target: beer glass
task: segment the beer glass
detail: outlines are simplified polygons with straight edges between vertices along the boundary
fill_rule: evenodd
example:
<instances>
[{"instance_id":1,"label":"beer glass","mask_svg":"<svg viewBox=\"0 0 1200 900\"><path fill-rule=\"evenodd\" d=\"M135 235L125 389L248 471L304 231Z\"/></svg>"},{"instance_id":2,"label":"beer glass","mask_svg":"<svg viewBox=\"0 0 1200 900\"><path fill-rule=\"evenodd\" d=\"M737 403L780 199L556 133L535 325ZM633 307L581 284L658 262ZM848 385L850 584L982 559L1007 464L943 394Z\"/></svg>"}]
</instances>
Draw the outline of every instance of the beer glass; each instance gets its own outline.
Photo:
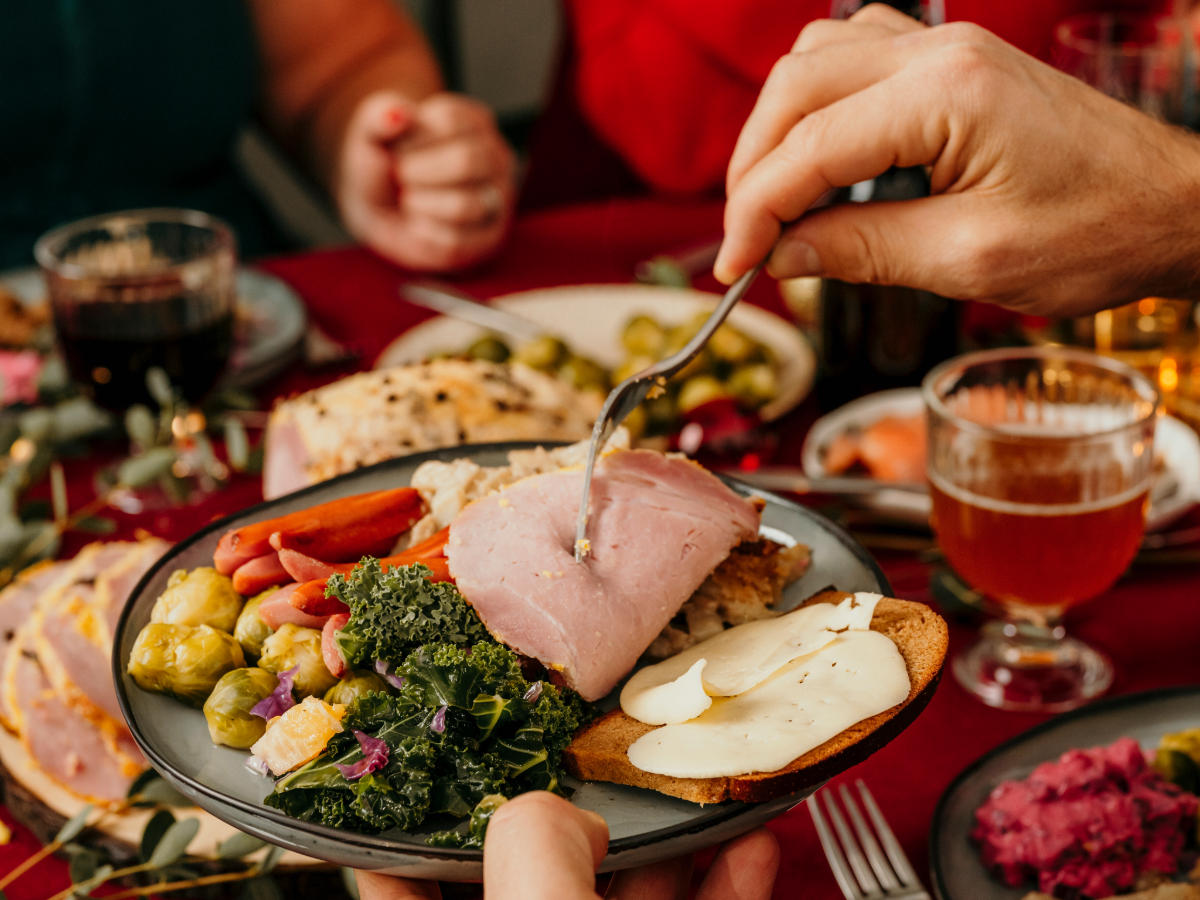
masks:
<instances>
[{"instance_id":1,"label":"beer glass","mask_svg":"<svg viewBox=\"0 0 1200 900\"><path fill-rule=\"evenodd\" d=\"M1112 666L1103 654L1065 633L1061 619L1067 608L1105 592L1131 563L1142 539L1153 466L1153 438L1159 395L1152 381L1128 365L1084 351L1051 346L978 352L947 361L930 372L922 384L929 420L928 475L933 503L931 522L948 563L968 582L1004 610L1003 620L987 624L979 641L952 662L958 681L992 707L1052 713L1072 708L1105 691L1112 681Z\"/></svg>"}]
</instances>

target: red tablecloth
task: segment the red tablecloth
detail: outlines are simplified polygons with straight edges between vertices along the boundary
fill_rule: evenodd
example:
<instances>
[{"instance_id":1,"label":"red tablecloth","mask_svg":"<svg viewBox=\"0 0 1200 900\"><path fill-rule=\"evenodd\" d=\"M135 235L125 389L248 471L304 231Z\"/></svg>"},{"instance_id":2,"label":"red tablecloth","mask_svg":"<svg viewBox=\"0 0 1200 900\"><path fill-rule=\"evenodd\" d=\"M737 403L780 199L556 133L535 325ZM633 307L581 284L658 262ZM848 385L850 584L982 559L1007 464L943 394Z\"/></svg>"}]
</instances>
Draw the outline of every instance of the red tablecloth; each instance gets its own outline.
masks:
<instances>
[{"instance_id":1,"label":"red tablecloth","mask_svg":"<svg viewBox=\"0 0 1200 900\"><path fill-rule=\"evenodd\" d=\"M708 242L721 235L721 204L674 203L658 200L621 200L530 215L517 223L506 253L494 263L459 279L463 287L479 297L560 284L630 281L635 262L656 254ZM1045 718L994 711L967 696L948 672L931 703L915 724L888 746L838 780L865 778L917 870L927 879L928 829L937 797L959 771L984 752ZM1071 631L1109 653L1118 667L1114 694L1200 681L1200 583L1194 566L1135 569L1105 595L1073 612L1068 623ZM291 283L304 299L312 316L330 335L362 350L361 367L367 367L392 338L432 314L398 300L396 289L406 275L364 250L348 249L270 260L260 266ZM806 809L798 808L776 820L771 827L780 838L783 856L775 897L835 900L841 895L827 867ZM239 478L228 488L201 504L184 510L137 516L115 515L123 538L142 528L175 541L204 523L261 499L256 479ZM928 569L908 556L896 555L879 559L899 598L928 602ZM66 885L64 864L52 859L8 889L11 900L44 898ZM800 442L817 411L809 402L777 424L780 440L777 462L798 462ZM261 391L264 401L314 387L349 370L309 373L296 366ZM69 491L73 509L91 498L92 463L69 465ZM773 282L765 276L754 286L749 301L782 314L784 310ZM0 849L0 873L30 853L29 836L18 831L18 842ZM951 624L951 654L971 642L975 628ZM84 540L71 536L64 550L72 553ZM717 291L712 280L698 286Z\"/></svg>"}]
</instances>

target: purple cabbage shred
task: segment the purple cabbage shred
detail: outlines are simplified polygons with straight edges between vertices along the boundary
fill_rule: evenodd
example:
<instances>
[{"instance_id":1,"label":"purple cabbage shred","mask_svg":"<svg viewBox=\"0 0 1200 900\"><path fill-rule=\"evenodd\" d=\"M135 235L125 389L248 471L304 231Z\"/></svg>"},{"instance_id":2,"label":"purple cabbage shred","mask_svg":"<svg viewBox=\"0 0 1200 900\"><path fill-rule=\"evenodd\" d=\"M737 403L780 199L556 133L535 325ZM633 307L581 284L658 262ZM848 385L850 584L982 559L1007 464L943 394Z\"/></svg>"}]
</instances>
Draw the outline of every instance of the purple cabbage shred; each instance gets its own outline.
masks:
<instances>
[{"instance_id":1,"label":"purple cabbage shred","mask_svg":"<svg viewBox=\"0 0 1200 900\"><path fill-rule=\"evenodd\" d=\"M266 761L255 756L251 755L246 758L245 763L245 767L257 775L265 777L270 776L270 770Z\"/></svg>"},{"instance_id":2,"label":"purple cabbage shred","mask_svg":"<svg viewBox=\"0 0 1200 900\"><path fill-rule=\"evenodd\" d=\"M356 780L366 775L380 770L387 764L389 757L388 745L381 739L373 737L363 732L355 730L354 734L363 753L363 758L357 762L350 765L334 764L346 780Z\"/></svg>"},{"instance_id":3,"label":"purple cabbage shred","mask_svg":"<svg viewBox=\"0 0 1200 900\"><path fill-rule=\"evenodd\" d=\"M392 686L398 690L404 687L405 678L391 674L390 675L391 663L381 659L375 661L374 668L375 672L380 675Z\"/></svg>"},{"instance_id":4,"label":"purple cabbage shred","mask_svg":"<svg viewBox=\"0 0 1200 900\"><path fill-rule=\"evenodd\" d=\"M297 665L290 669L277 674L278 684L275 690L256 704L249 712L253 715L268 720L280 716L296 704L292 693L293 681L301 666Z\"/></svg>"},{"instance_id":5,"label":"purple cabbage shred","mask_svg":"<svg viewBox=\"0 0 1200 900\"><path fill-rule=\"evenodd\" d=\"M438 734L444 733L446 726L446 715L448 707L443 705L436 713L430 727L432 731Z\"/></svg>"},{"instance_id":6,"label":"purple cabbage shred","mask_svg":"<svg viewBox=\"0 0 1200 900\"><path fill-rule=\"evenodd\" d=\"M523 696L523 699L534 704L540 699L543 688L543 683L539 680L532 685Z\"/></svg>"}]
</instances>

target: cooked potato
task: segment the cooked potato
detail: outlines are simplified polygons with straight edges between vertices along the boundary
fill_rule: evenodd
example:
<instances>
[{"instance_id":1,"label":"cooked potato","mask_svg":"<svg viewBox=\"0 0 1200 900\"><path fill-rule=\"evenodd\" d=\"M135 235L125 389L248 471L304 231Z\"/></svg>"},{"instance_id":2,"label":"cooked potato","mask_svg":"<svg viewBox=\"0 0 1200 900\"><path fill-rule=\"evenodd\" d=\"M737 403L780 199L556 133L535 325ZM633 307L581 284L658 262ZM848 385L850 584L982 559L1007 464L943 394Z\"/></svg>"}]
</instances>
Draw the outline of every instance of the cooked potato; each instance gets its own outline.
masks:
<instances>
[{"instance_id":1,"label":"cooked potato","mask_svg":"<svg viewBox=\"0 0 1200 900\"><path fill-rule=\"evenodd\" d=\"M262 646L262 655L257 666L277 674L299 665L294 681L294 692L299 699L314 695L320 697L336 684L338 679L330 673L323 659L321 645L321 632L288 623L265 639Z\"/></svg>"},{"instance_id":2,"label":"cooked potato","mask_svg":"<svg viewBox=\"0 0 1200 900\"><path fill-rule=\"evenodd\" d=\"M151 622L192 627L206 625L227 633L233 632L245 600L234 590L231 578L220 574L212 567L202 567L191 571L177 570L170 575L167 588L156 601L151 614Z\"/></svg>"},{"instance_id":3,"label":"cooked potato","mask_svg":"<svg viewBox=\"0 0 1200 900\"><path fill-rule=\"evenodd\" d=\"M204 624L195 627L173 624L152 623L145 626L137 638L131 652L127 672L143 690L172 694L192 706L201 707L223 675L246 664L240 645L229 634Z\"/></svg>"}]
</instances>

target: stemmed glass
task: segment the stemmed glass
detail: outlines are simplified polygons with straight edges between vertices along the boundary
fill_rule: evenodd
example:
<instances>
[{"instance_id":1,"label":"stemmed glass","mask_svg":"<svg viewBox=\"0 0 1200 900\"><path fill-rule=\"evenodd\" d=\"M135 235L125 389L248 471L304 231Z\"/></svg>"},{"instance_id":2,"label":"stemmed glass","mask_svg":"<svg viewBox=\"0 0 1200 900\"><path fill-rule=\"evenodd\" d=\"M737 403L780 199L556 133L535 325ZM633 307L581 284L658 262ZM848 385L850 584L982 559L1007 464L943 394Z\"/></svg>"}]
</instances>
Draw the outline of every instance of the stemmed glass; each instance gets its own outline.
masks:
<instances>
[{"instance_id":1,"label":"stemmed glass","mask_svg":"<svg viewBox=\"0 0 1200 900\"><path fill-rule=\"evenodd\" d=\"M1083 351L1053 347L990 350L953 359L933 369L922 384L929 420L928 474L933 501L932 524L948 562L965 580L1003 608L1003 620L986 625L979 641L952 662L957 681L992 707L1053 713L1072 708L1105 691L1112 682L1112 666L1102 653L1064 632L1062 616L1070 606L1105 592L1130 564L1142 539L1153 466L1153 439L1159 396L1153 383L1130 366Z\"/></svg>"}]
</instances>

